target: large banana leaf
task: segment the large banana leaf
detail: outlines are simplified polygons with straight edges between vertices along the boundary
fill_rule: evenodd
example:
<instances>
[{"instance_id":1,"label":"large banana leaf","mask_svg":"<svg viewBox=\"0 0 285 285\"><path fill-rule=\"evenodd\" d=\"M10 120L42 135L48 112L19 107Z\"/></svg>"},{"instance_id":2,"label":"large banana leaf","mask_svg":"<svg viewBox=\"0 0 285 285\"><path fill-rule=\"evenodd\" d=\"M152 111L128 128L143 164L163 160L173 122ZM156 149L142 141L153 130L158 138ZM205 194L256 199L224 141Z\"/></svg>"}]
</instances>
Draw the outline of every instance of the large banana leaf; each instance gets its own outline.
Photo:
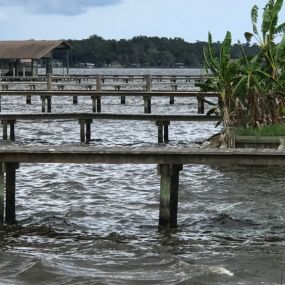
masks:
<instances>
[{"instance_id":1,"label":"large banana leaf","mask_svg":"<svg viewBox=\"0 0 285 285\"><path fill-rule=\"evenodd\" d=\"M275 56L275 60L276 62L280 62L283 58L284 60L285 54L285 35L284 33L280 42L277 46Z\"/></svg>"},{"instance_id":2,"label":"large banana leaf","mask_svg":"<svg viewBox=\"0 0 285 285\"><path fill-rule=\"evenodd\" d=\"M258 7L255 5L254 5L251 11L251 17L253 29L253 31L256 35L258 34L257 27L258 11Z\"/></svg>"},{"instance_id":3,"label":"large banana leaf","mask_svg":"<svg viewBox=\"0 0 285 285\"><path fill-rule=\"evenodd\" d=\"M284 23L280 24L280 25L276 27L275 32L276 34L280 33L284 33L285 31L285 23Z\"/></svg>"},{"instance_id":4,"label":"large banana leaf","mask_svg":"<svg viewBox=\"0 0 285 285\"><path fill-rule=\"evenodd\" d=\"M230 59L231 47L232 37L230 32L228 30L227 32L223 42L221 46L220 55L220 69L222 74L221 74L224 78L226 70Z\"/></svg>"}]
</instances>

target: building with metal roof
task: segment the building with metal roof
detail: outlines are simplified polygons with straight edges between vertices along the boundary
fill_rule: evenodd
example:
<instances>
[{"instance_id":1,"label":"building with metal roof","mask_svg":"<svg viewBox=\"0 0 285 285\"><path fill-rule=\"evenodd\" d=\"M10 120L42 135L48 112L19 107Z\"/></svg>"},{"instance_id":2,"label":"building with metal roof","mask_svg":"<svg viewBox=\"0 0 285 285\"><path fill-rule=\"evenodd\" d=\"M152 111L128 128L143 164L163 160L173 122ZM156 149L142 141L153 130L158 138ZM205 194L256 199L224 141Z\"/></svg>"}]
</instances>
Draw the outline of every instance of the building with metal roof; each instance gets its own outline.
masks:
<instances>
[{"instance_id":1,"label":"building with metal roof","mask_svg":"<svg viewBox=\"0 0 285 285\"><path fill-rule=\"evenodd\" d=\"M2 70L8 64L10 73L13 72L13 75L18 76L22 69L23 73L21 62L25 62L30 61L30 75L37 75L37 68L39 60L44 60L46 64L46 69L47 73L52 73L52 68L53 64L54 54L57 50L61 50L66 51L66 62L67 70L69 70L69 51L72 47L65 41L61 40L44 40L40 41L34 40L29 40L25 41L0 41L0 57Z\"/></svg>"}]
</instances>

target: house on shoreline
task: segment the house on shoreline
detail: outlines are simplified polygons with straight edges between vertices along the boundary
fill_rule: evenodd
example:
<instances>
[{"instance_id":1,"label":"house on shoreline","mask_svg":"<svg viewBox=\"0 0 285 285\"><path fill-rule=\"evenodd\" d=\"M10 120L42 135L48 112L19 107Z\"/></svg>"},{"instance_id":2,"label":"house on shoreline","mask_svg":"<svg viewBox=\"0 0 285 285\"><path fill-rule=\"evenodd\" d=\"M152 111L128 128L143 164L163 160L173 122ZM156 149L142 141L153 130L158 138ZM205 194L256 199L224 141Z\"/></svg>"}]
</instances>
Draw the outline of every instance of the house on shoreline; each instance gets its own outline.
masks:
<instances>
[{"instance_id":1,"label":"house on shoreline","mask_svg":"<svg viewBox=\"0 0 285 285\"><path fill-rule=\"evenodd\" d=\"M41 65L46 67L46 73L52 73L54 64L54 62L60 62L56 58L56 54L59 54L62 62L62 58L66 61L61 63L67 68L67 74L69 74L69 52L72 48L70 44L65 41L61 40L29 40L25 41L0 41L0 62L1 74L11 76L38 76L38 66Z\"/></svg>"}]
</instances>

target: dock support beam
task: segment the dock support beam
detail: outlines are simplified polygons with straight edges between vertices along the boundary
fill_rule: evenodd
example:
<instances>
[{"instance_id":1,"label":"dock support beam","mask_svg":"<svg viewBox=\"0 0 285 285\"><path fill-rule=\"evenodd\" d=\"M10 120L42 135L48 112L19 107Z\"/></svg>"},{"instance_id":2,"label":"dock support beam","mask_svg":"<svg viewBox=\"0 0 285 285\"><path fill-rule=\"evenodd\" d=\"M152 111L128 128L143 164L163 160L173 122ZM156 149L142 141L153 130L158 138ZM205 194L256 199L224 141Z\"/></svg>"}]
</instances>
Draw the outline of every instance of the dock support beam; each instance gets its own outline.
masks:
<instances>
[{"instance_id":1,"label":"dock support beam","mask_svg":"<svg viewBox=\"0 0 285 285\"><path fill-rule=\"evenodd\" d=\"M77 96L73 96L73 104L75 104L73 105L78 104L78 97Z\"/></svg>"},{"instance_id":2,"label":"dock support beam","mask_svg":"<svg viewBox=\"0 0 285 285\"><path fill-rule=\"evenodd\" d=\"M2 227L4 223L4 213L5 209L4 204L5 186L4 175L4 163L1 163L0 161L0 227Z\"/></svg>"},{"instance_id":3,"label":"dock support beam","mask_svg":"<svg viewBox=\"0 0 285 285\"><path fill-rule=\"evenodd\" d=\"M168 128L170 124L170 121L158 121L157 120L156 125L158 128L158 143L169 143L169 133Z\"/></svg>"},{"instance_id":4,"label":"dock support beam","mask_svg":"<svg viewBox=\"0 0 285 285\"><path fill-rule=\"evenodd\" d=\"M205 104L204 98L203 96L199 96L197 97L198 105L198 114L204 114L204 102Z\"/></svg>"},{"instance_id":5,"label":"dock support beam","mask_svg":"<svg viewBox=\"0 0 285 285\"><path fill-rule=\"evenodd\" d=\"M91 127L92 119L81 119L79 120L80 128L80 139L81 143L84 143L89 144L89 143L91 139Z\"/></svg>"},{"instance_id":6,"label":"dock support beam","mask_svg":"<svg viewBox=\"0 0 285 285\"><path fill-rule=\"evenodd\" d=\"M144 102L144 113L151 113L151 96L143 96Z\"/></svg>"},{"instance_id":7,"label":"dock support beam","mask_svg":"<svg viewBox=\"0 0 285 285\"><path fill-rule=\"evenodd\" d=\"M92 102L92 112L97 113L101 113L101 96L91 96Z\"/></svg>"},{"instance_id":8,"label":"dock support beam","mask_svg":"<svg viewBox=\"0 0 285 285\"><path fill-rule=\"evenodd\" d=\"M17 121L13 120L2 120L1 123L2 121L3 131L3 140L8 140L8 124L10 128L10 139L11 141L15 141L15 122Z\"/></svg>"},{"instance_id":9,"label":"dock support beam","mask_svg":"<svg viewBox=\"0 0 285 285\"><path fill-rule=\"evenodd\" d=\"M47 112L50 113L51 111L51 97L53 96L41 96L42 104L42 112L45 113L46 109L46 105L47 107Z\"/></svg>"},{"instance_id":10,"label":"dock support beam","mask_svg":"<svg viewBox=\"0 0 285 285\"><path fill-rule=\"evenodd\" d=\"M26 104L31 104L31 95L26 95Z\"/></svg>"},{"instance_id":11,"label":"dock support beam","mask_svg":"<svg viewBox=\"0 0 285 285\"><path fill-rule=\"evenodd\" d=\"M121 98L121 104L124 105L126 104L126 96L122 95Z\"/></svg>"},{"instance_id":12,"label":"dock support beam","mask_svg":"<svg viewBox=\"0 0 285 285\"><path fill-rule=\"evenodd\" d=\"M183 169L183 165L177 164L159 164L158 167L158 172L161 176L160 189L160 199L159 222L159 227L168 227L175 228L177 225L178 196L179 180L179 172Z\"/></svg>"},{"instance_id":13,"label":"dock support beam","mask_svg":"<svg viewBox=\"0 0 285 285\"><path fill-rule=\"evenodd\" d=\"M10 162L5 164L6 172L6 203L5 216L5 220L6 224L11 225L16 223L15 199L15 195L16 177L16 171L19 167L19 163L10 163Z\"/></svg>"}]
</instances>

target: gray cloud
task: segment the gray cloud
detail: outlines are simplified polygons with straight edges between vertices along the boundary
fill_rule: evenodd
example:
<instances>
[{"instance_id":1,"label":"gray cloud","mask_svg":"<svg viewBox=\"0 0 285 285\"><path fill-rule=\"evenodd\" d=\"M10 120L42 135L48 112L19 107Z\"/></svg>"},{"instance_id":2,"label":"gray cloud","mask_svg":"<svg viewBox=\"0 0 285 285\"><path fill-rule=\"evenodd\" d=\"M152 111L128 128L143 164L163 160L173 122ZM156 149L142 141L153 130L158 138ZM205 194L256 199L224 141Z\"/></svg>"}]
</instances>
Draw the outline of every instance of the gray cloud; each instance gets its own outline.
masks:
<instances>
[{"instance_id":1,"label":"gray cloud","mask_svg":"<svg viewBox=\"0 0 285 285\"><path fill-rule=\"evenodd\" d=\"M102 6L107 6L117 4L123 0L0 0L0 7L17 6L24 8L28 13L35 14L50 14L73 15L77 15L85 12L88 8Z\"/></svg>"}]
</instances>

